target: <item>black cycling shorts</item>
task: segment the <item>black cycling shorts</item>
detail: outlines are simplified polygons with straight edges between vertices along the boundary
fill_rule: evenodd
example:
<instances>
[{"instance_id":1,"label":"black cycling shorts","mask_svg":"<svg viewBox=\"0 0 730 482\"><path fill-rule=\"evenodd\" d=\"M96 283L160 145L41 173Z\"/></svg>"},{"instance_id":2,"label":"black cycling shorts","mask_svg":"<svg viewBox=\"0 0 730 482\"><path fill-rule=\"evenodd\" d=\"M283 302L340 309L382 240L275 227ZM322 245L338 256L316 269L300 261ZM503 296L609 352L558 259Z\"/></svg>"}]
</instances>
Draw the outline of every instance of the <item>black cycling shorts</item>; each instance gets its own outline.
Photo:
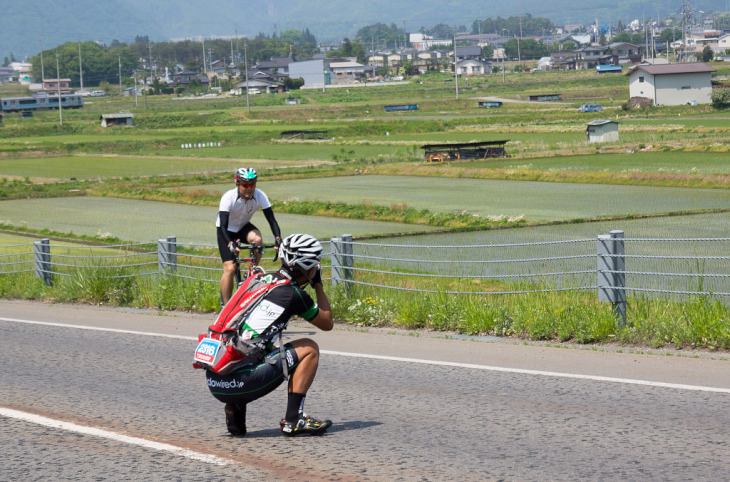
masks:
<instances>
[{"instance_id":1,"label":"black cycling shorts","mask_svg":"<svg viewBox=\"0 0 730 482\"><path fill-rule=\"evenodd\" d=\"M279 357L279 348L266 355L267 360L277 362L272 364L265 360L257 365L247 365L227 375L219 375L206 369L206 378L209 389L216 399L225 403L247 403L258 399L270 393L285 381ZM284 344L289 375L294 373L298 365L298 359L295 348L290 344Z\"/></svg>"},{"instance_id":2,"label":"black cycling shorts","mask_svg":"<svg viewBox=\"0 0 730 482\"><path fill-rule=\"evenodd\" d=\"M222 228L218 227L217 230L217 239L220 255L223 262L229 261L233 261L234 257L229 248L228 243L222 233ZM230 240L234 241L238 239L242 244L248 244L247 239L249 233L254 230L259 230L256 226L249 222L238 232L227 231Z\"/></svg>"}]
</instances>

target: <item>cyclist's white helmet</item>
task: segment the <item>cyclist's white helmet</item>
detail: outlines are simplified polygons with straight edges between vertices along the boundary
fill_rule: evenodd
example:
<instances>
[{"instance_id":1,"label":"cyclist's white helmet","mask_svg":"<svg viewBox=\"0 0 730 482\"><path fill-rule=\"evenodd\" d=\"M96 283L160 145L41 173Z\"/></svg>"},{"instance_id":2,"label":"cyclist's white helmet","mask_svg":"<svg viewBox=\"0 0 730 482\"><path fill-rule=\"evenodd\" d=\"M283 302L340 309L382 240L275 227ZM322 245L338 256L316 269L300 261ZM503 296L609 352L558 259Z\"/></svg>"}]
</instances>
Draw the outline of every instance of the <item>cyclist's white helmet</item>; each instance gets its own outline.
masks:
<instances>
[{"instance_id":1,"label":"cyclist's white helmet","mask_svg":"<svg viewBox=\"0 0 730 482\"><path fill-rule=\"evenodd\" d=\"M238 169L235 174L234 177L237 181L242 182L248 181L249 182L257 182L257 173L255 169L246 167Z\"/></svg>"},{"instance_id":2,"label":"cyclist's white helmet","mask_svg":"<svg viewBox=\"0 0 730 482\"><path fill-rule=\"evenodd\" d=\"M279 249L279 257L288 268L300 270L305 272L318 265L321 260L323 249L319 241L311 235L305 234L292 234L284 239Z\"/></svg>"}]
</instances>

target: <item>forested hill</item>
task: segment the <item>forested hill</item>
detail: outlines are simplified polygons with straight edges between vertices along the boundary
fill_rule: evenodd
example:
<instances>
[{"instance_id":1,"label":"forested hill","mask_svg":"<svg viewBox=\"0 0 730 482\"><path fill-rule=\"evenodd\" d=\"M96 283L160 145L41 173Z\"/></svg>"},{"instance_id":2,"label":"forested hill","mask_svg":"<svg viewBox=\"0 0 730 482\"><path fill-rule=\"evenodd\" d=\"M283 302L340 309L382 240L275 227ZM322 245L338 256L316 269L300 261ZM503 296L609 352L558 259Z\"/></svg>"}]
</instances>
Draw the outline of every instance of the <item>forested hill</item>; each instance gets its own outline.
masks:
<instances>
[{"instance_id":1,"label":"forested hill","mask_svg":"<svg viewBox=\"0 0 730 482\"><path fill-rule=\"evenodd\" d=\"M268 35L288 29L308 29L320 41L334 41L353 36L360 28L377 23L394 24L411 32L438 24L469 27L475 19L506 17L528 14L549 18L554 24L605 22L615 24L619 19L625 24L636 18L666 16L678 11L682 0L594 0L586 3L573 0L516 0L509 2L497 0L373 0L358 2L351 0L264 0L260 2L233 0L218 0L214 2L202 2L198 0L118 0L100 2L95 0L75 0L71 2L2 0L0 14L0 57L12 54L19 59L40 52L41 42L46 49L69 41L92 40L110 44L114 39L129 43L137 36L148 36L153 42L181 38L208 38L238 34L252 37L260 33ZM725 10L728 0L693 0L695 10L714 11Z\"/></svg>"}]
</instances>

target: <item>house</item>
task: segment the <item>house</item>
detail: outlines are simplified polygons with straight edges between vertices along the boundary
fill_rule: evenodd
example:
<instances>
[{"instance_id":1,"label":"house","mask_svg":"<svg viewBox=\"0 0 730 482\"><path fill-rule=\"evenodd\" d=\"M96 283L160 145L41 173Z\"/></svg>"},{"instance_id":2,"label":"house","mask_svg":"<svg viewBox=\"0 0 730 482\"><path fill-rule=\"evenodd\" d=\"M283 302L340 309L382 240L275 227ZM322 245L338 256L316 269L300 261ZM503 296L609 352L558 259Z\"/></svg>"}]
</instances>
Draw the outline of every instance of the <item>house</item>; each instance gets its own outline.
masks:
<instances>
[{"instance_id":1,"label":"house","mask_svg":"<svg viewBox=\"0 0 730 482\"><path fill-rule=\"evenodd\" d=\"M575 69L592 69L599 65L603 65L610 64L613 60L612 56L608 54L608 47L602 46L589 46L578 49L573 52L576 54L575 65Z\"/></svg>"},{"instance_id":2,"label":"house","mask_svg":"<svg viewBox=\"0 0 730 482\"><path fill-rule=\"evenodd\" d=\"M305 61L297 62L292 62L288 65L289 69L289 77L293 79L300 78L304 80L303 88L320 87L332 84L332 73L329 59L317 59Z\"/></svg>"},{"instance_id":3,"label":"house","mask_svg":"<svg viewBox=\"0 0 730 482\"><path fill-rule=\"evenodd\" d=\"M576 67L576 54L573 52L554 52L550 54L552 68L558 70L574 70Z\"/></svg>"},{"instance_id":4,"label":"house","mask_svg":"<svg viewBox=\"0 0 730 482\"><path fill-rule=\"evenodd\" d=\"M619 65L639 63L641 61L642 57L641 51L639 46L632 43L624 42L615 42L608 45L611 54L614 58L612 64L615 65Z\"/></svg>"},{"instance_id":5,"label":"house","mask_svg":"<svg viewBox=\"0 0 730 482\"><path fill-rule=\"evenodd\" d=\"M586 45L586 46L591 44L592 39L590 34L583 34L579 35L576 34L572 35L568 35L558 40L558 44L562 45L568 42L572 42L578 46L582 45Z\"/></svg>"},{"instance_id":6,"label":"house","mask_svg":"<svg viewBox=\"0 0 730 482\"><path fill-rule=\"evenodd\" d=\"M335 84L344 84L357 82L366 80L368 73L372 74L374 68L365 66L355 61L342 59L330 59L330 66L332 74L332 82Z\"/></svg>"},{"instance_id":7,"label":"house","mask_svg":"<svg viewBox=\"0 0 730 482\"><path fill-rule=\"evenodd\" d=\"M437 45L448 46L452 44L452 39L434 39L433 37L420 33L411 33L409 36L409 41L412 46L418 50L429 50L433 46Z\"/></svg>"},{"instance_id":8,"label":"house","mask_svg":"<svg viewBox=\"0 0 730 482\"><path fill-rule=\"evenodd\" d=\"M718 38L717 43L717 48L715 52L721 55L725 53L726 50L730 49L730 33L726 33Z\"/></svg>"},{"instance_id":9,"label":"house","mask_svg":"<svg viewBox=\"0 0 730 482\"><path fill-rule=\"evenodd\" d=\"M173 87L184 87L186 91L189 89L191 82L198 80L203 88L207 88L210 84L210 80L206 74L199 74L194 71L190 71L186 70L178 73L173 76L173 81L169 85Z\"/></svg>"},{"instance_id":10,"label":"house","mask_svg":"<svg viewBox=\"0 0 730 482\"><path fill-rule=\"evenodd\" d=\"M17 76L15 72L12 68L8 67L0 67L0 83L6 83L15 80L17 80Z\"/></svg>"},{"instance_id":11,"label":"house","mask_svg":"<svg viewBox=\"0 0 730 482\"><path fill-rule=\"evenodd\" d=\"M287 57L272 57L267 61L261 61L256 63L255 68L273 76L284 77L289 76L289 64L294 61L291 55Z\"/></svg>"},{"instance_id":12,"label":"house","mask_svg":"<svg viewBox=\"0 0 730 482\"><path fill-rule=\"evenodd\" d=\"M482 51L480 47L476 45L472 45L470 46L457 46L455 50L455 55L457 62L461 60L473 59L477 60L481 59L482 55Z\"/></svg>"},{"instance_id":13,"label":"house","mask_svg":"<svg viewBox=\"0 0 730 482\"><path fill-rule=\"evenodd\" d=\"M638 65L623 74L629 76L630 97L642 97L650 99L656 105L681 105L695 102L703 104L709 104L711 100L711 74L716 70L703 63L683 63L679 64L653 65Z\"/></svg>"},{"instance_id":14,"label":"house","mask_svg":"<svg viewBox=\"0 0 730 482\"><path fill-rule=\"evenodd\" d=\"M456 73L464 75L482 75L491 73L492 69L492 65L491 62L484 61L477 59L467 59L456 62Z\"/></svg>"},{"instance_id":15,"label":"house","mask_svg":"<svg viewBox=\"0 0 730 482\"><path fill-rule=\"evenodd\" d=\"M46 79L42 81L42 91L49 93L56 93L60 90L61 93L71 93L70 83L72 79L66 78L59 79Z\"/></svg>"},{"instance_id":16,"label":"house","mask_svg":"<svg viewBox=\"0 0 730 482\"><path fill-rule=\"evenodd\" d=\"M618 122L610 120L595 120L588 123L586 130L587 140L590 143L619 141Z\"/></svg>"}]
</instances>

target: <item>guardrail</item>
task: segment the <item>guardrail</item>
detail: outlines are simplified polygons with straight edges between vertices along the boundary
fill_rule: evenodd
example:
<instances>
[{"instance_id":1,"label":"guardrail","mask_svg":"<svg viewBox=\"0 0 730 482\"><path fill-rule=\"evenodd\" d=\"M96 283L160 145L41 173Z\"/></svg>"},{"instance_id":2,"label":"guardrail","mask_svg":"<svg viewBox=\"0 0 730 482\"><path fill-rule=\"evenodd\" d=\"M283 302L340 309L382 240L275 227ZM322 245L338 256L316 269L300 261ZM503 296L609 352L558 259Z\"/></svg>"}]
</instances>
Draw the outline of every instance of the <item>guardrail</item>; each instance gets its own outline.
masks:
<instances>
[{"instance_id":1,"label":"guardrail","mask_svg":"<svg viewBox=\"0 0 730 482\"><path fill-rule=\"evenodd\" d=\"M716 297L727 303L730 298L730 238L624 238L624 231L616 230L593 238L546 242L474 245L425 245L354 241L352 235L344 235L322 242L325 249L324 268L331 268L331 281L334 286L372 286L381 289L457 295L489 295L563 291L596 291L599 300L612 303L618 320L625 321L627 292L639 296L668 296L674 298L704 296ZM214 283L220 283L221 266L216 245L179 243L174 235L151 243L100 246L53 244L46 238L29 244L0 246L0 274L9 275L32 272L50 286L54 277L71 276L80 268L106 271L110 277L151 276L163 275ZM448 291L415 287L409 280L436 280L440 278L471 283L470 289ZM500 281L506 290L475 290L483 280Z\"/></svg>"}]
</instances>

